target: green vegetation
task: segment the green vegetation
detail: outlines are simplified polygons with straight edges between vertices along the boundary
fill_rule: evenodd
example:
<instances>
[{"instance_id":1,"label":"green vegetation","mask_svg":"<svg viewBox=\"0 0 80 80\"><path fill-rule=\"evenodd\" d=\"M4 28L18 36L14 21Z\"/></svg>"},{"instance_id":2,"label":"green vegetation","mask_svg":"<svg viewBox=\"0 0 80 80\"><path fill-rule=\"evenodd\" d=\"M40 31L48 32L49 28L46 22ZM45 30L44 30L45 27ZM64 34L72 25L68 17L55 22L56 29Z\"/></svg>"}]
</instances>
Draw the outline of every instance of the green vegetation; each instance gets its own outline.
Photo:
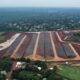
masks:
<instances>
[{"instance_id":1,"label":"green vegetation","mask_svg":"<svg viewBox=\"0 0 80 80\"><path fill-rule=\"evenodd\" d=\"M59 70L59 74L69 78L72 80L80 80L80 67L75 67L68 65L61 65L60 68L62 70Z\"/></svg>"},{"instance_id":2,"label":"green vegetation","mask_svg":"<svg viewBox=\"0 0 80 80\"><path fill-rule=\"evenodd\" d=\"M0 32L0 43L4 42L5 40L4 32Z\"/></svg>"},{"instance_id":3,"label":"green vegetation","mask_svg":"<svg viewBox=\"0 0 80 80\"><path fill-rule=\"evenodd\" d=\"M11 31L9 32L14 31L12 32L17 31L30 31L28 32L33 31L48 31L59 30L63 29L64 30L79 29L80 29L80 9L77 9L73 8L75 9L70 8L72 9L66 8L19 8L15 9L17 8L11 9L13 8L8 8L8 10L6 9L7 10L3 9L1 12L0 17L0 31ZM6 12L6 16L5 14Z\"/></svg>"},{"instance_id":4,"label":"green vegetation","mask_svg":"<svg viewBox=\"0 0 80 80\"><path fill-rule=\"evenodd\" d=\"M40 80L40 76L37 76L35 73L22 70L20 71L21 70L18 71L13 73L14 78L16 78L20 80Z\"/></svg>"},{"instance_id":5,"label":"green vegetation","mask_svg":"<svg viewBox=\"0 0 80 80\"><path fill-rule=\"evenodd\" d=\"M11 59L9 57L5 56L1 58L0 59L0 80L5 80L6 76L6 75L11 69L12 63L13 63Z\"/></svg>"},{"instance_id":6,"label":"green vegetation","mask_svg":"<svg viewBox=\"0 0 80 80\"><path fill-rule=\"evenodd\" d=\"M9 57L5 56L1 58L0 61L0 69L7 72L10 71L11 67L11 66L13 62Z\"/></svg>"},{"instance_id":7,"label":"green vegetation","mask_svg":"<svg viewBox=\"0 0 80 80\"><path fill-rule=\"evenodd\" d=\"M5 75L4 75L0 73L0 80L5 80Z\"/></svg>"},{"instance_id":8,"label":"green vegetation","mask_svg":"<svg viewBox=\"0 0 80 80\"><path fill-rule=\"evenodd\" d=\"M34 65L36 65L42 68L43 69L47 69L47 66L45 62L40 61L36 61L35 60Z\"/></svg>"},{"instance_id":9,"label":"green vegetation","mask_svg":"<svg viewBox=\"0 0 80 80\"><path fill-rule=\"evenodd\" d=\"M13 70L11 77L12 80L14 79L19 80L43 80L43 78L46 78L48 80L79 80L80 78L80 67L74 67L70 65L59 65L58 67L56 66L50 67L52 68L48 68L46 62L40 61L31 61L30 59L26 59L26 61L23 57L21 60L21 61L20 60L19 58L20 63L21 62L23 63L25 64L21 65L25 67L16 68L18 69ZM0 59L0 80L5 80L5 78L6 74L2 71L5 71L8 75L8 73L11 69L12 63L12 61L9 57L5 56L4 57Z\"/></svg>"},{"instance_id":10,"label":"green vegetation","mask_svg":"<svg viewBox=\"0 0 80 80\"><path fill-rule=\"evenodd\" d=\"M76 33L74 34L68 38L68 40L73 41L75 42L80 41L80 33Z\"/></svg>"},{"instance_id":11,"label":"green vegetation","mask_svg":"<svg viewBox=\"0 0 80 80\"><path fill-rule=\"evenodd\" d=\"M71 80L57 74L58 70L57 66L54 66L52 69L48 68L46 62L40 61L31 61L28 59L25 63L25 67L23 68L19 68L13 71L12 75L12 79L23 80L43 80L45 78L48 80L62 80L66 79L67 80Z\"/></svg>"}]
</instances>

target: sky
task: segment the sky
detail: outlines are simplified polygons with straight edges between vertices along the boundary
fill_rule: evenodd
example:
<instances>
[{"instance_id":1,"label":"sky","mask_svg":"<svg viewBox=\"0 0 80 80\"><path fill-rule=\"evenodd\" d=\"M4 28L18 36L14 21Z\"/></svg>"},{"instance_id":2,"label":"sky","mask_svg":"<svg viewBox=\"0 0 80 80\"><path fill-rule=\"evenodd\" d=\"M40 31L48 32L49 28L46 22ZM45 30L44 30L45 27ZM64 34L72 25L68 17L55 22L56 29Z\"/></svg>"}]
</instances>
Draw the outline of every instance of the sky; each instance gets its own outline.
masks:
<instances>
[{"instance_id":1,"label":"sky","mask_svg":"<svg viewBox=\"0 0 80 80\"><path fill-rule=\"evenodd\" d=\"M80 0L0 0L0 7L80 7Z\"/></svg>"}]
</instances>

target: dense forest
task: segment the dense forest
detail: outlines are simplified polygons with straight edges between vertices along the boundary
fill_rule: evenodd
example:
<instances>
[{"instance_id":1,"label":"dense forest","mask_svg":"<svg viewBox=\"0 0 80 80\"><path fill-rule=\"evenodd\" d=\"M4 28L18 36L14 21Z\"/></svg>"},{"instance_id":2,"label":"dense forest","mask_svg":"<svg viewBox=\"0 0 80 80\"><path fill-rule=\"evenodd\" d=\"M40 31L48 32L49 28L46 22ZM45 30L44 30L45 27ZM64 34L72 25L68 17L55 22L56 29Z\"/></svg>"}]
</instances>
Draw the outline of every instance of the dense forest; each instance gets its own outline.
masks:
<instances>
[{"instance_id":1,"label":"dense forest","mask_svg":"<svg viewBox=\"0 0 80 80\"><path fill-rule=\"evenodd\" d=\"M60 30L64 30L79 29L80 27L80 9L78 8L0 8L0 31L47 31Z\"/></svg>"}]
</instances>

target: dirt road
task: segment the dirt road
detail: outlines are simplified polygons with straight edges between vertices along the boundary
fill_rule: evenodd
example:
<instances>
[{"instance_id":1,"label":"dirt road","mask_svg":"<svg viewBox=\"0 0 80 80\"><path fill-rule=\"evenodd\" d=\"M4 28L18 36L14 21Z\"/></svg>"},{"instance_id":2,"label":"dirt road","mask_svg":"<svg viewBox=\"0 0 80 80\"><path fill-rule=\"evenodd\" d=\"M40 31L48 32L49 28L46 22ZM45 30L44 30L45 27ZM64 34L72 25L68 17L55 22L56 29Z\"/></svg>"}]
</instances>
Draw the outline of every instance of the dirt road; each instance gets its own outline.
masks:
<instances>
[{"instance_id":1,"label":"dirt road","mask_svg":"<svg viewBox=\"0 0 80 80\"><path fill-rule=\"evenodd\" d=\"M26 39L26 35L25 35L16 48L11 56L11 58L14 58L14 56L17 52L19 49L21 45L24 41Z\"/></svg>"},{"instance_id":2,"label":"dirt road","mask_svg":"<svg viewBox=\"0 0 80 80\"><path fill-rule=\"evenodd\" d=\"M38 32L38 36L37 37L36 42L33 53L32 59L35 60L37 59L35 57L38 45L40 34L40 32Z\"/></svg>"}]
</instances>

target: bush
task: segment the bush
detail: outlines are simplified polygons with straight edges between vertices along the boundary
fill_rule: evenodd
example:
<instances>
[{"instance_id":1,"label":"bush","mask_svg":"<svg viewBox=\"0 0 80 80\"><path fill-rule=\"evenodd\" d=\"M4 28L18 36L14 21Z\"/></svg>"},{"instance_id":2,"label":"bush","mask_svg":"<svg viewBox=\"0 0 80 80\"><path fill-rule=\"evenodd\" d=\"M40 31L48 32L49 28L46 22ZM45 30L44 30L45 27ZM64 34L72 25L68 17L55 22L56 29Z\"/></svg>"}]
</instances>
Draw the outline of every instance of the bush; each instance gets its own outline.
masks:
<instances>
[{"instance_id":1,"label":"bush","mask_svg":"<svg viewBox=\"0 0 80 80\"><path fill-rule=\"evenodd\" d=\"M41 61L36 61L35 60L34 65L38 65L37 66L42 68L43 69L47 69L47 64L45 62Z\"/></svg>"},{"instance_id":2,"label":"bush","mask_svg":"<svg viewBox=\"0 0 80 80\"><path fill-rule=\"evenodd\" d=\"M7 72L11 70L12 64L13 62L9 57L5 56L4 57L0 59L0 67L2 70L6 70Z\"/></svg>"},{"instance_id":3,"label":"bush","mask_svg":"<svg viewBox=\"0 0 80 80\"><path fill-rule=\"evenodd\" d=\"M23 70L20 71L20 70L13 72L13 78L12 76L13 79L24 80L42 80L41 77L32 72ZM14 74L15 74L15 75L14 76Z\"/></svg>"}]
</instances>

